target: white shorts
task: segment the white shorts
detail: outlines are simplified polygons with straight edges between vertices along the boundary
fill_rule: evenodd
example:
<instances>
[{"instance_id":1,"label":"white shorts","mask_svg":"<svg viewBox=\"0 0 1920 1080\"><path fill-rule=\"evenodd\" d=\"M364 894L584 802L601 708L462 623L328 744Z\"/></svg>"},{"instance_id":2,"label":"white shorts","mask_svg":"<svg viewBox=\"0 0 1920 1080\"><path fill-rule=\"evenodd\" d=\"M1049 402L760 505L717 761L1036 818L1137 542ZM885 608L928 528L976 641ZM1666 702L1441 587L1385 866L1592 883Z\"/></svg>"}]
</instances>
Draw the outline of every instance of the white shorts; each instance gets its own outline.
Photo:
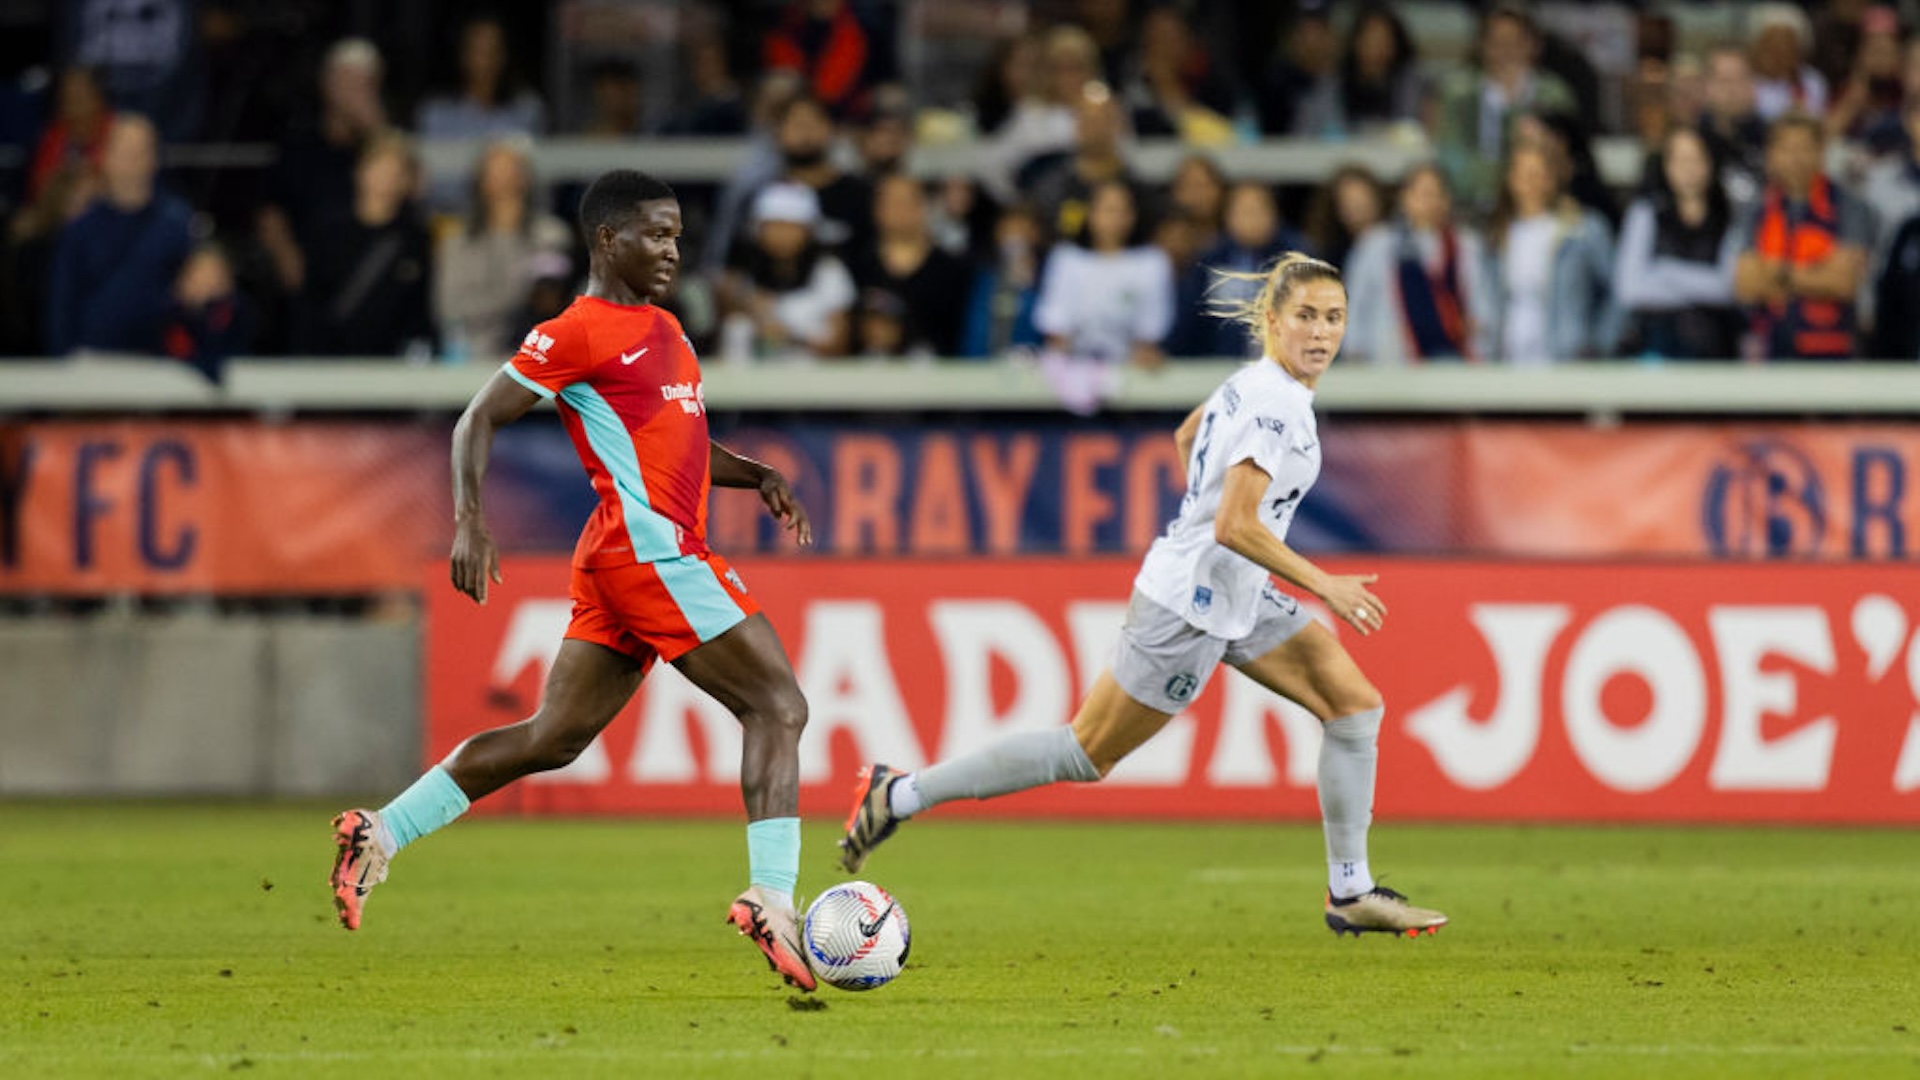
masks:
<instances>
[{"instance_id":1,"label":"white shorts","mask_svg":"<svg viewBox=\"0 0 1920 1080\"><path fill-rule=\"evenodd\" d=\"M1305 629L1313 620L1297 601L1268 583L1263 589L1255 625L1247 635L1234 641L1217 637L1193 626L1181 616L1135 591L1131 598L1125 622L1112 665L1113 676L1120 687L1139 703L1168 714L1178 714L1199 694L1220 662L1240 666L1261 656Z\"/></svg>"}]
</instances>

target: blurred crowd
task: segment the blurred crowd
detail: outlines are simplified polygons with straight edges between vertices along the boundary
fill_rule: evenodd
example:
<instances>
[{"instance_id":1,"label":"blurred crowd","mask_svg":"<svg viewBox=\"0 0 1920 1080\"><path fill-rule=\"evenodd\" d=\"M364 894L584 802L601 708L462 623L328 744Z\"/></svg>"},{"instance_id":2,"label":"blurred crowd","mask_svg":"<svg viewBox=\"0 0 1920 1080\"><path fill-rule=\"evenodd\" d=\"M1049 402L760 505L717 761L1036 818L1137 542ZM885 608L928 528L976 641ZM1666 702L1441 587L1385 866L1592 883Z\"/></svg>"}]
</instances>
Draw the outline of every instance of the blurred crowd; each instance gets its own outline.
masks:
<instances>
[{"instance_id":1,"label":"blurred crowd","mask_svg":"<svg viewBox=\"0 0 1920 1080\"><path fill-rule=\"evenodd\" d=\"M731 361L1002 357L1019 350L1114 368L1248 353L1246 333L1208 310L1249 284L1216 271L1252 271L1293 249L1339 264L1350 287L1350 362L1547 364L1611 357L1681 360L1920 359L1920 41L1912 5L1748 3L1727 36L1683 45L1682 20L1657 5L1461 6L1474 28L1461 56L1424 56L1399 4L1066 0L945 5L824 0L675 4L676 98L662 104L645 65L613 50L569 70L578 87L563 115L533 76L525 22L456 6L428 31L448 68L438 84L395 66L378 34L268 49L300 3L74 0L48 55L11 82L0 99L0 144L20 150L2 191L8 226L0 266L0 356L62 356L85 350L174 356L216 377L229 356L393 357L422 362L495 362L531 324L564 309L585 276L584 248L570 219L582 185L542 179L541 139L561 135L630 142L644 170L651 139L726 136L747 149L727 182L680 184L688 229L674 307L704 352ZM1229 172L1219 149L1280 136L1431 148L1426 158L1394 178L1351 163L1302 188ZM909 76L939 66L912 43L940 20L980 20L992 49L944 95ZM271 161L184 173L162 167L167 146L272 143ZM905 170L916 144L951 137L977 148L966 174L928 178ZM460 137L482 146L465 178L429 178L419 140ZM1636 139L1645 165L1636 183L1609 183L1595 156L1598 137ZM1163 183L1140 175L1139 139L1178 139L1187 152Z\"/></svg>"}]
</instances>

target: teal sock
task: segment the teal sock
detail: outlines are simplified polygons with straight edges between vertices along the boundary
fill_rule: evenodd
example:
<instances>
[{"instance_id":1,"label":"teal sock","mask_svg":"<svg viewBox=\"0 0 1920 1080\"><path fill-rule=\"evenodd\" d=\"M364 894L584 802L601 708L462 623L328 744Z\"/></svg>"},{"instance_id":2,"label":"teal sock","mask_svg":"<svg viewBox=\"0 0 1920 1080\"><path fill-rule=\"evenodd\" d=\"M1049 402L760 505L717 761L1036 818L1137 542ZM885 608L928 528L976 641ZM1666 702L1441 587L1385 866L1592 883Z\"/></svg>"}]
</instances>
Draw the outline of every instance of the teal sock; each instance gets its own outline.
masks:
<instances>
[{"instance_id":1,"label":"teal sock","mask_svg":"<svg viewBox=\"0 0 1920 1080\"><path fill-rule=\"evenodd\" d=\"M470 806L469 800L444 767L437 765L430 769L413 784L379 811L382 819L393 839L395 852L416 840L452 822Z\"/></svg>"},{"instance_id":2,"label":"teal sock","mask_svg":"<svg viewBox=\"0 0 1920 1080\"><path fill-rule=\"evenodd\" d=\"M800 850L800 822L798 817L782 817L750 822L747 827L750 875L750 883L761 888L763 896L774 903L792 907L792 893L797 885Z\"/></svg>"}]
</instances>

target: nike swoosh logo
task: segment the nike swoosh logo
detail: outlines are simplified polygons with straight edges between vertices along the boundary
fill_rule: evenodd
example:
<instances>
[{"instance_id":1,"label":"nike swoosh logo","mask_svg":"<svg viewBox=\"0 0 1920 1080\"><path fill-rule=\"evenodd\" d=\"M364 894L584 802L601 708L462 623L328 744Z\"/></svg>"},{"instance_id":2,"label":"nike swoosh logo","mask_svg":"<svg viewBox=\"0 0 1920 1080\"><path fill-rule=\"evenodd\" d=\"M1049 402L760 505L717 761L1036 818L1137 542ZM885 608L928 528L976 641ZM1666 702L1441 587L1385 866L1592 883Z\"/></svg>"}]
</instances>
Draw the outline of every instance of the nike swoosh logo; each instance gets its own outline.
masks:
<instances>
[{"instance_id":1,"label":"nike swoosh logo","mask_svg":"<svg viewBox=\"0 0 1920 1080\"><path fill-rule=\"evenodd\" d=\"M630 365L646 354L649 351L649 347L644 347L630 354L623 353L620 358L623 364Z\"/></svg>"},{"instance_id":2,"label":"nike swoosh logo","mask_svg":"<svg viewBox=\"0 0 1920 1080\"><path fill-rule=\"evenodd\" d=\"M859 921L858 928L863 937L871 938L876 935L897 906L897 901L889 904L872 922L863 920Z\"/></svg>"}]
</instances>

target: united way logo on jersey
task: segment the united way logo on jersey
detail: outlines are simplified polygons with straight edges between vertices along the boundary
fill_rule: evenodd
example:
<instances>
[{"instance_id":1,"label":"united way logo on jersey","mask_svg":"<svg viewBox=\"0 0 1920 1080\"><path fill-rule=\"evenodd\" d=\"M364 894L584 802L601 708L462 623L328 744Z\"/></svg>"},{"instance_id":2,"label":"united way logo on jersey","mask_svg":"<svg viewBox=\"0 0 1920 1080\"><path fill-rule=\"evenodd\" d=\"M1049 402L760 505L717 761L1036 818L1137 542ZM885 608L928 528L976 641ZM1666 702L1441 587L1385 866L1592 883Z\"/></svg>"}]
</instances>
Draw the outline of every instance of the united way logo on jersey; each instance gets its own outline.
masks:
<instances>
[{"instance_id":1,"label":"united way logo on jersey","mask_svg":"<svg viewBox=\"0 0 1920 1080\"><path fill-rule=\"evenodd\" d=\"M1827 528L1826 496L1818 468L1802 450L1782 441L1763 439L1740 445L1710 473L1703 492L1702 519L1708 543L1716 556L1778 557L1814 554L1820 550Z\"/></svg>"},{"instance_id":2,"label":"united way logo on jersey","mask_svg":"<svg viewBox=\"0 0 1920 1080\"><path fill-rule=\"evenodd\" d=\"M1204 612L1210 609L1213 596L1212 590L1205 586L1197 586L1194 591L1192 604L1197 611Z\"/></svg>"},{"instance_id":3,"label":"united way logo on jersey","mask_svg":"<svg viewBox=\"0 0 1920 1080\"><path fill-rule=\"evenodd\" d=\"M1171 677L1167 682L1164 689L1167 696L1174 701L1184 703L1192 697L1198 685L1198 677L1188 673L1181 673Z\"/></svg>"},{"instance_id":4,"label":"united way logo on jersey","mask_svg":"<svg viewBox=\"0 0 1920 1080\"><path fill-rule=\"evenodd\" d=\"M664 400L668 402L678 402L683 411L690 415L702 415L704 408L703 383L682 382L662 385L660 389Z\"/></svg>"},{"instance_id":5,"label":"united way logo on jersey","mask_svg":"<svg viewBox=\"0 0 1920 1080\"><path fill-rule=\"evenodd\" d=\"M519 351L540 363L547 363L549 359L547 353L555 343L554 338L541 333L536 329L528 332L523 339L522 347Z\"/></svg>"},{"instance_id":6,"label":"united way logo on jersey","mask_svg":"<svg viewBox=\"0 0 1920 1080\"><path fill-rule=\"evenodd\" d=\"M1259 416L1254 419L1256 427L1270 431L1276 435L1284 434L1286 426L1284 421L1278 418L1266 416Z\"/></svg>"}]
</instances>

